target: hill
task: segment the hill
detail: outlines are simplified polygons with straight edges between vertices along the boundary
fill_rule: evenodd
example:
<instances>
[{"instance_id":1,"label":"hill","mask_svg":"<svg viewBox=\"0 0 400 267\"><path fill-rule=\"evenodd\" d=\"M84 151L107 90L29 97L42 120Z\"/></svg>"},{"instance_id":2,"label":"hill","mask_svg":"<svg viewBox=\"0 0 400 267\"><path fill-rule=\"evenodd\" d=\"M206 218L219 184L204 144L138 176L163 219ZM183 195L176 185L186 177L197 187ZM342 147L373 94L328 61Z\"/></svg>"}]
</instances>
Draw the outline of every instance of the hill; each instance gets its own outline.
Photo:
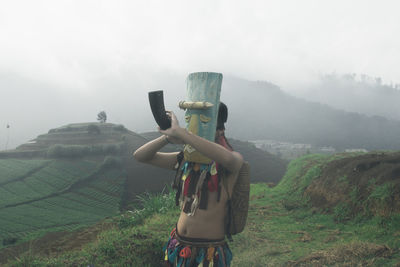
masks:
<instances>
[{"instance_id":1,"label":"hill","mask_svg":"<svg viewBox=\"0 0 400 267\"><path fill-rule=\"evenodd\" d=\"M398 137L400 133L400 121L390 120L383 117L369 116L353 112L348 112L330 107L326 105L307 101L290 95L284 92L276 85L266 82L253 82L227 76L223 83L223 94L221 98L229 107L229 117L227 125L227 131L231 137L242 140L254 140L267 139L299 143L311 144L318 147L327 146L335 147L339 151L349 148L364 148L368 150L375 150L384 149L395 150L400 149L400 141Z\"/></svg>"},{"instance_id":2,"label":"hill","mask_svg":"<svg viewBox=\"0 0 400 267\"><path fill-rule=\"evenodd\" d=\"M69 124L59 128L53 129L26 144L20 146L15 150L0 153L0 219L1 223L0 234L0 247L23 241L50 231L63 231L75 229L92 224L106 217L114 215L120 212L129 199L131 192L126 186L133 175L124 167L132 161L131 152L146 141L143 137L125 129L122 125L92 123ZM136 192L143 192L146 186L145 182L135 186Z\"/></svg>"},{"instance_id":3,"label":"hill","mask_svg":"<svg viewBox=\"0 0 400 267\"><path fill-rule=\"evenodd\" d=\"M369 216L381 216L386 217L400 213L400 152L378 152L363 154L352 158L344 157L328 163L324 167L321 171L320 177L311 182L304 192L314 207L321 211L330 212L340 212L338 219L343 220L350 219L360 215Z\"/></svg>"},{"instance_id":4,"label":"hill","mask_svg":"<svg viewBox=\"0 0 400 267\"><path fill-rule=\"evenodd\" d=\"M375 171L382 167L371 163L377 160L383 164L393 165L392 171L399 166L397 153L384 153L350 154L339 154L334 156L308 155L291 162L283 180L276 186L271 188L264 184L251 185L250 208L246 227L243 233L234 236L234 242L229 244L235 257L231 266L398 266L400 262L400 243L398 237L400 230L400 212L396 209L386 209L393 206L393 198L398 204L398 179L387 179L387 175L377 176ZM175 223L179 212L173 205L174 195L170 194L153 196L144 199L144 208L132 214L123 214L107 222L115 225L101 232L85 245L81 244L67 252L58 252L48 253L49 248L22 255L10 265L15 266L32 263L48 266L60 265L71 266L82 264L107 265L159 266L162 257L162 247ZM331 202L329 208L321 207L309 193L318 191L318 184L331 183L326 185L334 192L340 191L347 179L352 188L363 187L363 180L374 181L369 183L371 189L369 195L363 194L370 204L368 207L379 207L384 213L353 209L350 201L354 196L352 189L336 202ZM67 238L60 242L53 240L53 244L66 247L74 241ZM363 179L357 179L353 176L354 166L358 167L356 172L363 171ZM386 191L381 188L386 184L392 184L392 190ZM335 166L347 165L338 173ZM342 213L347 209L355 213Z\"/></svg>"},{"instance_id":5,"label":"hill","mask_svg":"<svg viewBox=\"0 0 400 267\"><path fill-rule=\"evenodd\" d=\"M317 80L311 85L298 91L297 95L308 100L328 105L332 107L350 112L355 112L372 116L379 116L395 120L400 120L400 107L398 104L400 101L400 84L383 84L381 78L373 78L366 75L346 74L341 75L332 73L334 74L323 75L319 76Z\"/></svg>"}]
</instances>

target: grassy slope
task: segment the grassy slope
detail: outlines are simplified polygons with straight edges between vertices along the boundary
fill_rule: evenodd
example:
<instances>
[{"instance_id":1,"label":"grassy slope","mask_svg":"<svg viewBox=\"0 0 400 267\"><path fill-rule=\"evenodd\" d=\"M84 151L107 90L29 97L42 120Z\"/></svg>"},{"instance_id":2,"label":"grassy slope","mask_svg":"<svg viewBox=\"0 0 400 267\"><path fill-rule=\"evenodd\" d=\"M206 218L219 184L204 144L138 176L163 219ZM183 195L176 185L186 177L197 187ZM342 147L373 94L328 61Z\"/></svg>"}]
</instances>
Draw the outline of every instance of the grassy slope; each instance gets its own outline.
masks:
<instances>
[{"instance_id":1,"label":"grassy slope","mask_svg":"<svg viewBox=\"0 0 400 267\"><path fill-rule=\"evenodd\" d=\"M108 216L118 214L123 186L126 174L118 169L105 169L99 164L93 162L80 160L76 161L64 160L12 160L0 160L2 175L4 182L0 186L0 191L6 193L8 198L0 197L0 220L1 224L0 231L0 249L7 242L21 242L32 239L52 231L74 230L94 223ZM28 164L32 165L32 171L22 172ZM3 177L4 172L9 175Z\"/></svg>"},{"instance_id":2,"label":"grassy slope","mask_svg":"<svg viewBox=\"0 0 400 267\"><path fill-rule=\"evenodd\" d=\"M111 162L105 159L114 159L123 160L126 155L146 141L143 137L125 129L121 125L92 123L73 124L50 130L49 133L38 136L33 143L22 145L12 152L1 152L0 163L0 249L6 245L23 242L43 235L47 232L54 231L74 230L94 223L106 217L118 214L126 194L123 194L124 182L129 174L119 166L113 171L105 165ZM49 153L54 145L62 145L68 153L73 148L86 148L85 153L80 153L63 157ZM95 126L99 129L99 133L89 133L88 126ZM120 148L123 140L125 144L120 151L113 148ZM31 157L40 157L35 160Z\"/></svg>"},{"instance_id":3,"label":"grassy slope","mask_svg":"<svg viewBox=\"0 0 400 267\"><path fill-rule=\"evenodd\" d=\"M285 177L277 187L270 188L264 184L255 184L251 186L251 201L247 226L244 232L234 237L234 242L230 244L234 254L233 266L311 266L345 266L393 266L400 261L399 251L400 247L400 218L397 214L387 217L358 218L342 223L338 223L335 214L322 214L310 207L302 192L307 185L321 173L321 166L334 159L325 156L311 155L292 162ZM148 205L141 211L137 212L132 216L116 218L113 229L101 233L95 242L90 243L80 251L49 258L37 258L29 253L11 266L23 266L27 264L31 266L85 266L90 263L101 266L121 266L130 264L134 266L158 266L160 257L162 258L161 248L168 236L170 229L174 226L179 212L173 206L173 194L165 196L158 196L145 201ZM118 222L126 227L118 229Z\"/></svg>"}]
</instances>

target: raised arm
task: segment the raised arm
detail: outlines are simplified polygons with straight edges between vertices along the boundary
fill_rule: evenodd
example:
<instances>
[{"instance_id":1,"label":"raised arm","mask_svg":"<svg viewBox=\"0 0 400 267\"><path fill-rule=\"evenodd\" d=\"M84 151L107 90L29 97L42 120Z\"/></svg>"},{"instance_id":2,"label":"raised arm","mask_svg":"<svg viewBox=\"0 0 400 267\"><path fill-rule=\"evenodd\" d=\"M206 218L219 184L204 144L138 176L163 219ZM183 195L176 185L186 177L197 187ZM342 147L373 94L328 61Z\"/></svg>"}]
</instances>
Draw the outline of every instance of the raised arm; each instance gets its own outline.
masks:
<instances>
[{"instance_id":1,"label":"raised arm","mask_svg":"<svg viewBox=\"0 0 400 267\"><path fill-rule=\"evenodd\" d=\"M174 169L177 162L177 156L179 152L167 153L159 152L160 149L169 143L168 139L166 135L163 135L145 144L136 150L133 155L134 155L135 159L141 162L153 165L159 167L169 169Z\"/></svg>"},{"instance_id":2,"label":"raised arm","mask_svg":"<svg viewBox=\"0 0 400 267\"><path fill-rule=\"evenodd\" d=\"M186 144L188 144L204 155L221 164L227 169L232 172L238 172L243 163L243 157L237 152L231 151L220 145L216 143L211 142L188 131L184 128L180 127L175 115L171 111L171 128L164 130L159 130L161 133L173 138L181 141Z\"/></svg>"}]
</instances>

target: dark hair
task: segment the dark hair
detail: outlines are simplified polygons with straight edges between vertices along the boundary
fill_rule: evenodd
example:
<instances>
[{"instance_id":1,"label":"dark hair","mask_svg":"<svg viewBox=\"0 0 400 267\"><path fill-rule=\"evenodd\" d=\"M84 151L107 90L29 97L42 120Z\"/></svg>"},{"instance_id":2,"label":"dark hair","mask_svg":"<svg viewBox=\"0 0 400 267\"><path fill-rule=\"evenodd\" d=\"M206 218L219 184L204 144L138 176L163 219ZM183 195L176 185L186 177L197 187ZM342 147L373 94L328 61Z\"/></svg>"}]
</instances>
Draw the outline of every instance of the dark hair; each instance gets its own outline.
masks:
<instances>
[{"instance_id":1,"label":"dark hair","mask_svg":"<svg viewBox=\"0 0 400 267\"><path fill-rule=\"evenodd\" d=\"M217 130L225 130L224 124L227 120L228 116L228 109L226 105L222 102L220 102L218 111L217 124Z\"/></svg>"}]
</instances>

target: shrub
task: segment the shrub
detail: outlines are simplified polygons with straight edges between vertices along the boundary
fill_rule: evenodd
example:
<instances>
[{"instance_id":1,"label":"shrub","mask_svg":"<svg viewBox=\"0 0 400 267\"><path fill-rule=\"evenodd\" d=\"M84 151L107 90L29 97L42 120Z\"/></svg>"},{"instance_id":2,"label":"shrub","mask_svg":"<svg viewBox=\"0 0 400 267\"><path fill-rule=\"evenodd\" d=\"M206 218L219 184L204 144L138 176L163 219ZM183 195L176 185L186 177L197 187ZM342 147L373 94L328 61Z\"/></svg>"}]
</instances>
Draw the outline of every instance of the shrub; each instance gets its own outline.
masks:
<instances>
[{"instance_id":1,"label":"shrub","mask_svg":"<svg viewBox=\"0 0 400 267\"><path fill-rule=\"evenodd\" d=\"M100 132L101 132L99 127L97 125L91 124L89 126L88 124L87 131L90 134L100 134Z\"/></svg>"},{"instance_id":2,"label":"shrub","mask_svg":"<svg viewBox=\"0 0 400 267\"><path fill-rule=\"evenodd\" d=\"M114 129L112 130L123 132L127 132L127 129L122 125L116 125L112 127Z\"/></svg>"},{"instance_id":3,"label":"shrub","mask_svg":"<svg viewBox=\"0 0 400 267\"><path fill-rule=\"evenodd\" d=\"M90 153L90 149L88 146L76 145L61 145L57 144L50 147L47 152L47 156L50 157L67 157L65 158L81 157Z\"/></svg>"},{"instance_id":4,"label":"shrub","mask_svg":"<svg viewBox=\"0 0 400 267\"><path fill-rule=\"evenodd\" d=\"M385 217L390 215L392 213L393 209L393 205L391 202L393 198L393 195L395 191L395 186L392 182L388 182L381 185L375 187L371 193L366 200L365 203L368 208L372 213L373 214L383 216Z\"/></svg>"},{"instance_id":5,"label":"shrub","mask_svg":"<svg viewBox=\"0 0 400 267\"><path fill-rule=\"evenodd\" d=\"M139 207L133 211L129 211L121 215L118 221L119 228L124 228L129 227L140 224L147 218L156 213L165 213L176 208L175 203L175 194L173 190L169 188L167 193L161 192L163 193L155 194L145 193L141 195L137 196L139 203L140 209Z\"/></svg>"},{"instance_id":6,"label":"shrub","mask_svg":"<svg viewBox=\"0 0 400 267\"><path fill-rule=\"evenodd\" d=\"M372 193L370 194L369 199L373 199L378 200L385 201L385 200L390 198L392 194L394 187L393 183L386 183L379 186L376 186Z\"/></svg>"}]
</instances>

